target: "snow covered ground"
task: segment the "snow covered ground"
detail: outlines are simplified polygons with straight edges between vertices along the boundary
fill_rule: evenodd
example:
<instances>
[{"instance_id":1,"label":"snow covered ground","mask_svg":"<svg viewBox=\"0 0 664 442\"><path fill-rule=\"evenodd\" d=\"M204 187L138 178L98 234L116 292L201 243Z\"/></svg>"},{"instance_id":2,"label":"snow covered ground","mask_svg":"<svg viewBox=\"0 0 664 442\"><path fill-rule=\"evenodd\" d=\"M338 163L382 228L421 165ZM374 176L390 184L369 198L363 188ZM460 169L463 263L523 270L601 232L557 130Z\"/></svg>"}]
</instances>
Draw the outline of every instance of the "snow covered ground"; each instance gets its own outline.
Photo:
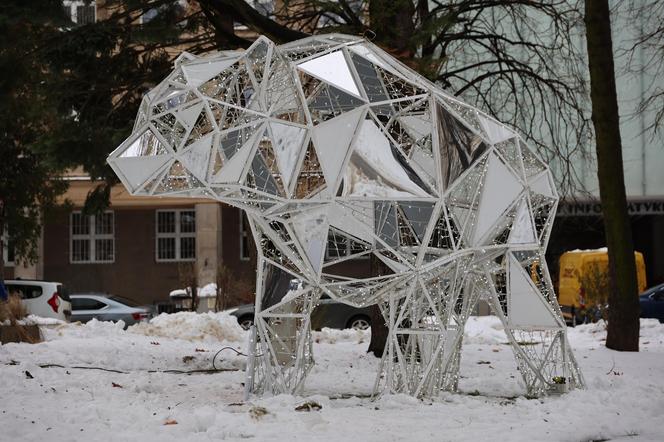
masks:
<instances>
[{"instance_id":1,"label":"snow covered ground","mask_svg":"<svg viewBox=\"0 0 664 442\"><path fill-rule=\"evenodd\" d=\"M94 321L86 325L52 324L43 326L46 341L39 344L8 344L0 347L0 440L89 441L159 440L163 441L254 440L379 441L448 441L466 440L529 441L664 440L664 325L652 320L641 321L641 352L619 353L603 348L604 328L597 324L569 329L569 337L589 388L543 399L525 399L513 357L496 317L471 318L466 330L461 368L460 393L443 395L434 401L422 401L403 395L384 396L376 400L369 399L379 360L365 353L369 338L368 332L324 330L315 334L316 365L308 379L304 397L282 396L255 399L243 404L244 357L226 349L214 361L223 371L211 373L213 355L225 345L244 352L247 335L228 314L180 314L159 316L149 323L122 330L122 326ZM302 412L294 409L310 399L323 406L320 411ZM74 367L103 367L111 372Z\"/></svg>"}]
</instances>

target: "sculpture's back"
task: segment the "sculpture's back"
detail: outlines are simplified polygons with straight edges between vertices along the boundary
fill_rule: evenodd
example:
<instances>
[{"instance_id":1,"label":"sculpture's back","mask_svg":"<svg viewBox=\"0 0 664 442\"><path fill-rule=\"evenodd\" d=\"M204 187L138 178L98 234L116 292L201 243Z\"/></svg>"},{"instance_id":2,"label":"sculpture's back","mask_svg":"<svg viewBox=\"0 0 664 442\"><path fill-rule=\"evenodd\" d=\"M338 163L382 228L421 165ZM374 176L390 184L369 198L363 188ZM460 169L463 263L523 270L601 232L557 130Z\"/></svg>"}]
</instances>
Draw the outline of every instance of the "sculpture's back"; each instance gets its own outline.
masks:
<instances>
[{"instance_id":1,"label":"sculpture's back","mask_svg":"<svg viewBox=\"0 0 664 442\"><path fill-rule=\"evenodd\" d=\"M356 306L380 304L390 331L376 389L425 396L456 387L463 326L480 298L485 298L503 323L530 393L534 395L583 383L566 340L565 328L543 257L558 200L549 168L528 148L518 134L484 114L452 98L366 41L356 37L331 35L306 39L278 47L262 37L245 52L226 52L201 59L183 53L172 74L144 98L132 136L108 158L128 190L134 194L207 197L245 208L258 246L255 338L247 385L253 392L293 392L301 388L312 361L309 315L322 294ZM371 256L384 262L384 275L354 279L336 272L338 262ZM535 332L540 346L519 346Z\"/></svg>"}]
</instances>

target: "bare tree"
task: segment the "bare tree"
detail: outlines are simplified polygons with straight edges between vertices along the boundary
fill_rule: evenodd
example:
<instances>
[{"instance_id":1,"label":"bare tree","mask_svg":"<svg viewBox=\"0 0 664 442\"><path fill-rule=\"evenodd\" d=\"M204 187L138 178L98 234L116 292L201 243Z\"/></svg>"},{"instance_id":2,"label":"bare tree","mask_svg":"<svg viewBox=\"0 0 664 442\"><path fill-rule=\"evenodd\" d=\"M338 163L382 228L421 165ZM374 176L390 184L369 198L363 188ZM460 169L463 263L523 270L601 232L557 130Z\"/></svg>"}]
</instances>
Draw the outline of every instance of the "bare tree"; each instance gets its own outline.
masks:
<instances>
[{"instance_id":1,"label":"bare tree","mask_svg":"<svg viewBox=\"0 0 664 442\"><path fill-rule=\"evenodd\" d=\"M586 156L586 148L591 132L588 116L581 33L582 16L575 1L555 0L536 2L529 0L452 0L448 1L406 0L284 0L276 10L264 16L242 0L197 0L201 7L211 15L228 16L257 33L264 34L277 42L285 42L314 33L341 32L366 36L408 65L470 103L477 105L500 120L519 128L549 161L555 159L561 169L559 187L563 194L572 194L583 188L574 161L560 160Z\"/></svg>"},{"instance_id":2,"label":"bare tree","mask_svg":"<svg viewBox=\"0 0 664 442\"><path fill-rule=\"evenodd\" d=\"M183 262L178 264L178 275L179 283L184 287L191 299L191 311L197 311L199 299L198 296L198 284L196 263Z\"/></svg>"},{"instance_id":3,"label":"bare tree","mask_svg":"<svg viewBox=\"0 0 664 442\"><path fill-rule=\"evenodd\" d=\"M234 271L223 263L218 266L216 282L217 286L217 293L215 305L215 311L221 311L246 301L249 296L255 289L253 282Z\"/></svg>"},{"instance_id":4,"label":"bare tree","mask_svg":"<svg viewBox=\"0 0 664 442\"><path fill-rule=\"evenodd\" d=\"M585 0L585 13L586 35L591 88L592 116L595 132L599 182L609 259L609 269L610 281L608 324L606 346L615 350L628 351L638 351L639 335L639 308L636 269L631 228L628 215L624 179L620 127L614 69L614 61L608 0Z\"/></svg>"},{"instance_id":5,"label":"bare tree","mask_svg":"<svg viewBox=\"0 0 664 442\"><path fill-rule=\"evenodd\" d=\"M638 114L653 116L643 125L643 130L648 131L654 136L662 133L664 126L664 76L664 2L656 0L632 0L623 4L625 19L629 22L638 24L638 33L628 46L621 49L621 55L628 57L627 69L631 72L648 78L642 78L643 98L637 109Z\"/></svg>"}]
</instances>

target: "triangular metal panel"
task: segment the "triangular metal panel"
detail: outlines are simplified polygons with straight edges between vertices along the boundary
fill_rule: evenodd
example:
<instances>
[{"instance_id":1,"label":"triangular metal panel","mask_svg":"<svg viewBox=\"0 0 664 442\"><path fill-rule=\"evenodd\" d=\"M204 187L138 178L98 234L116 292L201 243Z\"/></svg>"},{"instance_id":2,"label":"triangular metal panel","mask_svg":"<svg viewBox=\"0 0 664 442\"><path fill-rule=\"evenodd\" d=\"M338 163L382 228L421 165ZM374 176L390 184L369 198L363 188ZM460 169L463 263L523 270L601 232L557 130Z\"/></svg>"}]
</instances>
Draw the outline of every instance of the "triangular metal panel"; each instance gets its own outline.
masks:
<instances>
[{"instance_id":1,"label":"triangular metal panel","mask_svg":"<svg viewBox=\"0 0 664 442\"><path fill-rule=\"evenodd\" d=\"M500 216L516 199L523 189L522 185L519 181L509 170L495 154L491 153L488 160L488 168L483 187L476 223L476 229L474 233L474 243L478 243Z\"/></svg>"},{"instance_id":2,"label":"triangular metal panel","mask_svg":"<svg viewBox=\"0 0 664 442\"><path fill-rule=\"evenodd\" d=\"M338 179L343 164L350 147L351 142L356 132L359 123L362 119L366 111L363 107L349 112L345 113L337 117L315 126L312 130L315 148L326 180L330 186L334 186Z\"/></svg>"},{"instance_id":3,"label":"triangular metal panel","mask_svg":"<svg viewBox=\"0 0 664 442\"><path fill-rule=\"evenodd\" d=\"M290 188L291 180L293 176L293 172L295 168L302 149L302 145L306 134L306 129L296 126L275 122L271 122L270 127L272 135L274 153L275 153L279 169L286 188Z\"/></svg>"},{"instance_id":4,"label":"triangular metal panel","mask_svg":"<svg viewBox=\"0 0 664 442\"><path fill-rule=\"evenodd\" d=\"M210 183L239 183L243 177L243 172L256 146L258 140L262 134L262 131L257 131L224 165L218 173L211 178Z\"/></svg>"},{"instance_id":5,"label":"triangular metal panel","mask_svg":"<svg viewBox=\"0 0 664 442\"><path fill-rule=\"evenodd\" d=\"M209 163L209 158L212 148L213 133L208 135L192 143L190 147L179 155L179 158L188 170L201 180L206 180Z\"/></svg>"},{"instance_id":6,"label":"triangular metal panel","mask_svg":"<svg viewBox=\"0 0 664 442\"><path fill-rule=\"evenodd\" d=\"M334 215L330 219L330 226L362 240L370 244L375 244L375 239L373 232L373 217L374 211L372 202L355 202L352 208L339 204L334 204L329 211ZM357 212L362 210L362 216Z\"/></svg>"},{"instance_id":7,"label":"triangular metal panel","mask_svg":"<svg viewBox=\"0 0 664 442\"><path fill-rule=\"evenodd\" d=\"M518 207L508 242L510 244L530 244L537 243L536 236L536 232L530 213L526 199L524 197Z\"/></svg>"},{"instance_id":8,"label":"triangular metal panel","mask_svg":"<svg viewBox=\"0 0 664 442\"><path fill-rule=\"evenodd\" d=\"M298 65L298 68L324 81L356 96L360 98L360 93L344 56L343 52L339 50L307 61Z\"/></svg>"},{"instance_id":9,"label":"triangular metal panel","mask_svg":"<svg viewBox=\"0 0 664 442\"><path fill-rule=\"evenodd\" d=\"M424 236L428 226L431 222L432 215L435 203L431 202L424 202L413 201L409 202L403 202L399 203L399 206L403 212L408 222L417 236L420 242L424 241Z\"/></svg>"},{"instance_id":10,"label":"triangular metal panel","mask_svg":"<svg viewBox=\"0 0 664 442\"><path fill-rule=\"evenodd\" d=\"M510 327L559 328L560 326L547 302L543 298L539 291L532 281L528 274L524 271L517 259L510 252L509 265L508 318Z\"/></svg>"},{"instance_id":11,"label":"triangular metal panel","mask_svg":"<svg viewBox=\"0 0 664 442\"><path fill-rule=\"evenodd\" d=\"M432 130L432 125L430 119L426 119L421 116L415 115L407 115L403 116L397 117L398 121L402 124L413 138L417 140L421 138L431 134Z\"/></svg>"},{"instance_id":12,"label":"triangular metal panel","mask_svg":"<svg viewBox=\"0 0 664 442\"><path fill-rule=\"evenodd\" d=\"M516 134L501 124L478 113L478 118L490 142L494 144L501 142L515 136Z\"/></svg>"},{"instance_id":13,"label":"triangular metal panel","mask_svg":"<svg viewBox=\"0 0 664 442\"><path fill-rule=\"evenodd\" d=\"M366 119L361 122L357 136L353 146L353 155L346 177L348 184L348 196L356 196L382 198L432 197L413 181L403 166L394 155L390 141L381 130L373 119Z\"/></svg>"},{"instance_id":14,"label":"triangular metal panel","mask_svg":"<svg viewBox=\"0 0 664 442\"><path fill-rule=\"evenodd\" d=\"M549 177L549 172L550 171L546 170L538 175L531 178L528 182L530 189L534 192L538 194L543 195L549 198L556 198L557 196L555 191L552 187Z\"/></svg>"},{"instance_id":15,"label":"triangular metal panel","mask_svg":"<svg viewBox=\"0 0 664 442\"><path fill-rule=\"evenodd\" d=\"M326 246L329 226L328 207L324 206L300 213L292 222L293 232L298 239L315 273L320 275L320 271Z\"/></svg>"},{"instance_id":16,"label":"triangular metal panel","mask_svg":"<svg viewBox=\"0 0 664 442\"><path fill-rule=\"evenodd\" d=\"M203 108L206 104L202 101L180 108L175 113L176 117L184 123L188 127L193 127L201 112Z\"/></svg>"},{"instance_id":17,"label":"triangular metal panel","mask_svg":"<svg viewBox=\"0 0 664 442\"><path fill-rule=\"evenodd\" d=\"M152 129L148 128L138 136L134 138L129 138L110 155L111 158L119 157L128 158L161 155L171 153L166 144L162 142Z\"/></svg>"},{"instance_id":18,"label":"triangular metal panel","mask_svg":"<svg viewBox=\"0 0 664 442\"><path fill-rule=\"evenodd\" d=\"M130 157L128 158L123 157L112 159L110 163L121 178L125 176L124 184L129 186L128 190L131 192L135 191L144 184L147 179L149 178L170 160L173 158L169 155L159 155L155 156Z\"/></svg>"},{"instance_id":19,"label":"triangular metal panel","mask_svg":"<svg viewBox=\"0 0 664 442\"><path fill-rule=\"evenodd\" d=\"M215 61L207 61L183 63L181 67L187 79L187 82L189 86L197 87L214 77L237 61L239 57L237 58L233 58Z\"/></svg>"}]
</instances>

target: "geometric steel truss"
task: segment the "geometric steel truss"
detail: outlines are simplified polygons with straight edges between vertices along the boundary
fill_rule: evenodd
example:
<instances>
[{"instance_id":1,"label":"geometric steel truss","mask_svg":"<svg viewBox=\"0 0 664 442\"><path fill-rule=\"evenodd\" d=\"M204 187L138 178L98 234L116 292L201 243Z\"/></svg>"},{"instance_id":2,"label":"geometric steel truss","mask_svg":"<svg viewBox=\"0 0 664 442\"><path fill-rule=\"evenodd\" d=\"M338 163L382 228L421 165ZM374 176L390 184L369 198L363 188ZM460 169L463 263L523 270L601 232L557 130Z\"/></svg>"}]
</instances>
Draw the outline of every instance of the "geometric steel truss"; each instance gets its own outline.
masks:
<instances>
[{"instance_id":1,"label":"geometric steel truss","mask_svg":"<svg viewBox=\"0 0 664 442\"><path fill-rule=\"evenodd\" d=\"M330 33L278 46L262 36L245 52L226 51L203 57L182 53L169 77L143 97L132 135L107 159L129 192L135 195L189 196L213 199L245 209L258 248L255 327L252 334L247 387L254 394L299 393L313 362L310 314L323 294L353 306L379 305L390 331L374 392L401 392L424 398L457 388L463 327L479 299L486 299L503 324L529 395L539 395L581 386L583 381L567 340L565 325L556 299L544 257L558 201L551 172L515 131L456 99L362 38ZM383 275L352 279L336 270L337 263L371 255L384 264Z\"/></svg>"}]
</instances>

